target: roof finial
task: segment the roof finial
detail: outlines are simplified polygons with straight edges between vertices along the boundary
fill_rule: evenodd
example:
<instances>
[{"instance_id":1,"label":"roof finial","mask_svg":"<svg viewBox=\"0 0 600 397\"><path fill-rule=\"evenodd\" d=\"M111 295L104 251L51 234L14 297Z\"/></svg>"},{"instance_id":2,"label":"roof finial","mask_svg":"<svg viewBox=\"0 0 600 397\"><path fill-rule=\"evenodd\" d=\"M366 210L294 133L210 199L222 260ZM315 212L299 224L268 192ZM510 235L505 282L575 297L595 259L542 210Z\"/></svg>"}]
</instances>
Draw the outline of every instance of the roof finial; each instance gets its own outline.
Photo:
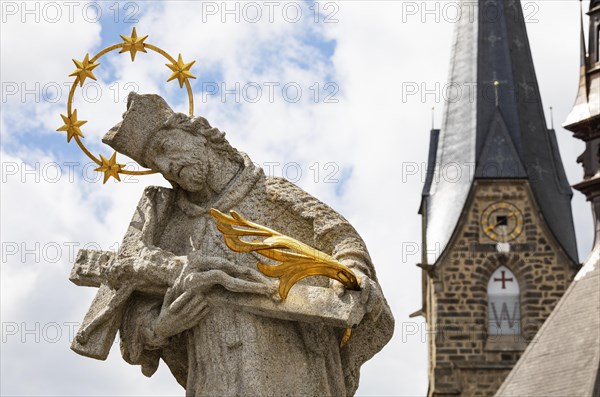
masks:
<instances>
[{"instance_id":1,"label":"roof finial","mask_svg":"<svg viewBox=\"0 0 600 397\"><path fill-rule=\"evenodd\" d=\"M498 80L494 80L493 82L495 93L495 103L496 107L499 107L499 93L498 91L500 83Z\"/></svg>"},{"instance_id":2,"label":"roof finial","mask_svg":"<svg viewBox=\"0 0 600 397\"><path fill-rule=\"evenodd\" d=\"M554 124L553 111L553 107L551 106L549 107L550 111L551 125L551 129L554 130Z\"/></svg>"},{"instance_id":3,"label":"roof finial","mask_svg":"<svg viewBox=\"0 0 600 397\"><path fill-rule=\"evenodd\" d=\"M432 125L431 129L434 130L435 128L435 107L433 107L431 108L432 114Z\"/></svg>"}]
</instances>

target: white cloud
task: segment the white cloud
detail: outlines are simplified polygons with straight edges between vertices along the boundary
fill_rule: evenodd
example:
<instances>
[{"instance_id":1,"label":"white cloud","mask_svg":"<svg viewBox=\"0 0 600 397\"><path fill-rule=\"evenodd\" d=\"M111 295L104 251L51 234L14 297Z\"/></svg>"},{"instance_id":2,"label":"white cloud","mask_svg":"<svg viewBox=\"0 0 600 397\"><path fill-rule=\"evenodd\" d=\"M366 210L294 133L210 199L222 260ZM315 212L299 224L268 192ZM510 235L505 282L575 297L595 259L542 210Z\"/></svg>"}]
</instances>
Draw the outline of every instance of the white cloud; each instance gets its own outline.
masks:
<instances>
[{"instance_id":1,"label":"white cloud","mask_svg":"<svg viewBox=\"0 0 600 397\"><path fill-rule=\"evenodd\" d=\"M9 120L15 134L27 129L40 128L48 113L46 109L50 106L56 114L57 108L50 103L43 101L43 93L55 98L58 86L64 98L67 90L62 84L72 79L66 76L75 69L70 59L83 59L85 52L92 52L95 47L100 44L100 25L91 22L94 15L90 9L90 18L84 19L82 12L86 3L72 2L70 7L57 2L22 2L2 1L2 13L1 57L0 64L2 72L2 118ZM3 139L13 138L3 128Z\"/></svg>"}]
</instances>

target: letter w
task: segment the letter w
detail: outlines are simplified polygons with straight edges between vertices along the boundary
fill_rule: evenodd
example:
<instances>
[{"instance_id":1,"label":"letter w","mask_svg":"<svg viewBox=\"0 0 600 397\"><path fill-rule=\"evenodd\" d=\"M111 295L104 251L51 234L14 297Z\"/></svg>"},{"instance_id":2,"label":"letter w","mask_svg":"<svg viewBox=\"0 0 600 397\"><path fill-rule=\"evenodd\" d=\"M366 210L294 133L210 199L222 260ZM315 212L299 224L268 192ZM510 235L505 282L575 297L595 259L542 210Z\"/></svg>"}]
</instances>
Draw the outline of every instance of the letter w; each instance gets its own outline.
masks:
<instances>
[{"instance_id":1,"label":"letter w","mask_svg":"<svg viewBox=\"0 0 600 397\"><path fill-rule=\"evenodd\" d=\"M494 302L491 303L494 319L496 323L497 327L501 327L502 321L506 319L507 323L508 321L509 328L513 328L514 326L517 315L518 302L514 303L512 318L510 316L506 302L502 302L502 307L499 319L495 304Z\"/></svg>"}]
</instances>

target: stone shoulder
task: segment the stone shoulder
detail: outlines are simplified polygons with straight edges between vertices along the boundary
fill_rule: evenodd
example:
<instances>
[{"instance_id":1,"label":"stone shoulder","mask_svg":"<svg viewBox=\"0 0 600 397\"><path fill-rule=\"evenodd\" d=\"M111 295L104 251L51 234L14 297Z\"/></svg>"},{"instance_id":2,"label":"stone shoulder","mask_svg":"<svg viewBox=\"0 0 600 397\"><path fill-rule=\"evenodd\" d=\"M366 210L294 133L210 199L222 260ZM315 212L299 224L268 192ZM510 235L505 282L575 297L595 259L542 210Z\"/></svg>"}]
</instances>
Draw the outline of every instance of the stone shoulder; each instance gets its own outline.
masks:
<instances>
[{"instance_id":1,"label":"stone shoulder","mask_svg":"<svg viewBox=\"0 0 600 397\"><path fill-rule=\"evenodd\" d=\"M317 232L322 231L329 226L333 226L332 223L337 224L344 224L351 227L349 222L341 215L334 210L329 206L286 179L279 177L266 177L266 189L268 200L275 202L282 202L289 206L303 218L316 222L315 226Z\"/></svg>"}]
</instances>

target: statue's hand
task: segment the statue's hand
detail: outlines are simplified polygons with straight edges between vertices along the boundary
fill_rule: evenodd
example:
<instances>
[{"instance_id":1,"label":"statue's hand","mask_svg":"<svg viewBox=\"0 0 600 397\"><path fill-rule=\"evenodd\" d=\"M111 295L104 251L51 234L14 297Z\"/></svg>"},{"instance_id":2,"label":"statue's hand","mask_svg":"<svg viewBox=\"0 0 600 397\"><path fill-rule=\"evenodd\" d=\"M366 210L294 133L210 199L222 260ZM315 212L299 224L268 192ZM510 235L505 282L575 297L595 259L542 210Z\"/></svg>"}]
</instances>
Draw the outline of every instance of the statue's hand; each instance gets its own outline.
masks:
<instances>
[{"instance_id":1,"label":"statue's hand","mask_svg":"<svg viewBox=\"0 0 600 397\"><path fill-rule=\"evenodd\" d=\"M366 313L373 312L374 316L378 317L382 307L382 295L379 288L376 283L360 271L353 267L352 270L360 281L360 285L359 298L358 302L362 305L364 305ZM337 293L338 297L348 293L343 284L336 280L331 279L330 282L330 287Z\"/></svg>"},{"instance_id":2,"label":"statue's hand","mask_svg":"<svg viewBox=\"0 0 600 397\"><path fill-rule=\"evenodd\" d=\"M172 287L168 289L165 295L160 313L154 324L153 331L153 336L160 339L172 336L182 332L195 326L208 311L209 307L204 294L204 290L193 288L189 288L184 281L191 271L192 265L188 262L184 266Z\"/></svg>"},{"instance_id":3,"label":"statue's hand","mask_svg":"<svg viewBox=\"0 0 600 397\"><path fill-rule=\"evenodd\" d=\"M207 314L210 309L209 302L206 297L214 286L219 285L232 292L257 294L272 297L276 295L277 287L276 282L261 275L257 270L253 271L219 257L207 257L197 254L188 256L188 262L181 272L175 283L166 293L162 309L154 328L155 336L159 338L168 337L184 331L193 327Z\"/></svg>"},{"instance_id":4,"label":"statue's hand","mask_svg":"<svg viewBox=\"0 0 600 397\"><path fill-rule=\"evenodd\" d=\"M383 296L379 287L376 282L372 280L367 276L361 275L361 282L360 301L365 305L366 313L372 313L376 319L378 318L383 308Z\"/></svg>"},{"instance_id":5,"label":"statue's hand","mask_svg":"<svg viewBox=\"0 0 600 397\"><path fill-rule=\"evenodd\" d=\"M191 253L188 257L189 266L183 280L185 288L199 289L206 291L215 285L220 285L231 292L248 293L258 294L268 296L275 296L277 288L277 281L262 274L255 265L249 267L242 264L237 264L220 257L208 257L195 253Z\"/></svg>"},{"instance_id":6,"label":"statue's hand","mask_svg":"<svg viewBox=\"0 0 600 397\"><path fill-rule=\"evenodd\" d=\"M226 259L215 257L202 257L198 256L189 258L190 270L183 278L183 283L184 289L189 290L207 291L215 285L219 285L232 292L257 294L271 297L276 294L277 284L275 280L268 278L261 274L258 270L233 263Z\"/></svg>"},{"instance_id":7,"label":"statue's hand","mask_svg":"<svg viewBox=\"0 0 600 397\"><path fill-rule=\"evenodd\" d=\"M163 306L153 328L153 337L161 339L175 335L193 327L203 318L210 309L204 295L198 291L188 290L184 292L172 300L175 293L175 289L171 288L167 292Z\"/></svg>"}]
</instances>

